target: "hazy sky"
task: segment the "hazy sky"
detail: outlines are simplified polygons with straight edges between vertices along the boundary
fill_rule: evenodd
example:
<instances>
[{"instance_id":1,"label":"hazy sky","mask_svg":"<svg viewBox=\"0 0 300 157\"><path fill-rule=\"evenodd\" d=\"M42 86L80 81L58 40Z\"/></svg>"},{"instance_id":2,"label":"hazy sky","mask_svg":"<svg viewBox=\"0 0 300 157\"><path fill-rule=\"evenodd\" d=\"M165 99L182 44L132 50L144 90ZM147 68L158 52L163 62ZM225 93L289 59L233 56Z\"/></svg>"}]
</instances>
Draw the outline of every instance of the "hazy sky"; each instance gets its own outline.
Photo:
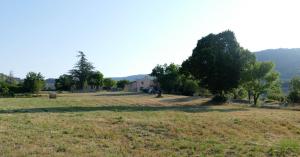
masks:
<instances>
[{"instance_id":1,"label":"hazy sky","mask_svg":"<svg viewBox=\"0 0 300 157\"><path fill-rule=\"evenodd\" d=\"M252 51L274 48L289 48L300 47L300 23L299 19L300 13L300 1L284 0L280 1L272 0L185 0L25 0L0 0L0 72L8 74L11 69L17 77L24 77L28 71L40 72L46 77L57 77L71 69L76 61L77 50L84 51L92 63L107 77L150 73L155 64L160 64L173 62L179 64L189 56L200 38L210 33L217 33L229 29L234 31L238 40L242 46Z\"/></svg>"}]
</instances>

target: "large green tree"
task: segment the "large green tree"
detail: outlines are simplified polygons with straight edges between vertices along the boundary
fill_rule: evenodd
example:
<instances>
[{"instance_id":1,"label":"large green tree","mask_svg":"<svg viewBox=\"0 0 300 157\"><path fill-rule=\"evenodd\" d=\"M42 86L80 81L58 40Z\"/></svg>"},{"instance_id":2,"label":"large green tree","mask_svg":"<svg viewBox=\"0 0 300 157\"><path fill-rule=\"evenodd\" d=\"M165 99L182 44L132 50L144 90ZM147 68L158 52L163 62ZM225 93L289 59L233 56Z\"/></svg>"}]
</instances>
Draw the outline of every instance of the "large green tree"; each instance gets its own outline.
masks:
<instances>
[{"instance_id":1,"label":"large green tree","mask_svg":"<svg viewBox=\"0 0 300 157\"><path fill-rule=\"evenodd\" d=\"M24 87L27 92L36 93L37 93L43 89L45 85L44 78L41 73L29 72L26 76L26 78L24 80Z\"/></svg>"},{"instance_id":2,"label":"large green tree","mask_svg":"<svg viewBox=\"0 0 300 157\"><path fill-rule=\"evenodd\" d=\"M159 83L161 89L165 92L170 93L174 93L179 90L180 82L180 71L179 73L180 66L179 66L172 63L169 65L166 64L162 65L158 65L153 69L151 74L150 75L155 77L155 81L158 83Z\"/></svg>"},{"instance_id":3,"label":"large green tree","mask_svg":"<svg viewBox=\"0 0 300 157\"><path fill-rule=\"evenodd\" d=\"M199 90L198 81L193 78L192 76L187 73L184 73L184 72L180 66L173 63L172 63L168 65L166 64L162 65L158 65L153 69L151 74L150 75L154 77L156 82L164 92L168 93L177 94L189 95L190 96L197 92Z\"/></svg>"},{"instance_id":4,"label":"large green tree","mask_svg":"<svg viewBox=\"0 0 300 157\"><path fill-rule=\"evenodd\" d=\"M249 96L252 96L254 101L254 105L256 106L259 98L262 94L266 93L271 89L279 85L279 75L278 73L274 71L274 64L271 62L256 62L243 73L244 77L244 86L248 92L250 92Z\"/></svg>"},{"instance_id":5,"label":"large green tree","mask_svg":"<svg viewBox=\"0 0 300 157\"><path fill-rule=\"evenodd\" d=\"M188 72L200 81L201 85L210 90L210 92L217 96L224 97L225 94L233 89L238 87L241 81L241 72L245 69L245 65L255 58L249 51L242 48L237 41L233 32L229 31L225 31L218 34L210 34L198 41L198 43L191 56L185 61L182 64L183 71Z\"/></svg>"},{"instance_id":6,"label":"large green tree","mask_svg":"<svg viewBox=\"0 0 300 157\"><path fill-rule=\"evenodd\" d=\"M123 89L126 87L124 86L130 83L130 81L126 80L119 80L117 83L117 88Z\"/></svg>"},{"instance_id":7,"label":"large green tree","mask_svg":"<svg viewBox=\"0 0 300 157\"><path fill-rule=\"evenodd\" d=\"M61 75L58 79L55 80L55 86L56 90L65 91L70 91L72 87L74 84L74 83L73 79L71 75L63 74L65 75Z\"/></svg>"},{"instance_id":8,"label":"large green tree","mask_svg":"<svg viewBox=\"0 0 300 157\"><path fill-rule=\"evenodd\" d=\"M112 80L114 79L109 78L105 78L103 81L104 88L108 90L109 90L116 85L116 81Z\"/></svg>"},{"instance_id":9,"label":"large green tree","mask_svg":"<svg viewBox=\"0 0 300 157\"><path fill-rule=\"evenodd\" d=\"M79 59L79 60L76 64L74 68L70 72L73 78L76 82L77 88L82 90L83 89L84 89L87 84L88 78L90 74L92 74L94 67L87 59L85 54L81 51L78 51L79 55L77 56Z\"/></svg>"},{"instance_id":10,"label":"large green tree","mask_svg":"<svg viewBox=\"0 0 300 157\"><path fill-rule=\"evenodd\" d=\"M103 80L104 80L103 78L103 74L99 71L93 71L93 73L92 71L88 77L88 86L89 84L92 88L96 88L98 90L102 85L103 87Z\"/></svg>"}]
</instances>

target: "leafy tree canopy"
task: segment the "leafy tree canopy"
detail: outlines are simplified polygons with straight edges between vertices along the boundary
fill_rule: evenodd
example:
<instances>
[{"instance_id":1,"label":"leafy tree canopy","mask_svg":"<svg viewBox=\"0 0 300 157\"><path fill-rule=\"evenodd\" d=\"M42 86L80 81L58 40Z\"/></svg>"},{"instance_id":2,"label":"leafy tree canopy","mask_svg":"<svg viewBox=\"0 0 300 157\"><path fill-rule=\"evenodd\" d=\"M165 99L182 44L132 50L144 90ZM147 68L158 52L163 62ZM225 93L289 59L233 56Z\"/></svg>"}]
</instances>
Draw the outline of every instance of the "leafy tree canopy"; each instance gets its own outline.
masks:
<instances>
[{"instance_id":1,"label":"leafy tree canopy","mask_svg":"<svg viewBox=\"0 0 300 157\"><path fill-rule=\"evenodd\" d=\"M26 78L24 80L24 87L27 92L36 93L37 93L43 89L45 85L44 78L41 74L42 73L29 72L26 76Z\"/></svg>"},{"instance_id":2,"label":"leafy tree canopy","mask_svg":"<svg viewBox=\"0 0 300 157\"><path fill-rule=\"evenodd\" d=\"M269 90L279 85L279 75L278 73L274 71L274 64L271 62L256 62L242 74L244 75L245 87L248 91L250 91L253 97L254 101L254 105L257 105L257 102L261 94L265 93Z\"/></svg>"},{"instance_id":3,"label":"leafy tree canopy","mask_svg":"<svg viewBox=\"0 0 300 157\"><path fill-rule=\"evenodd\" d=\"M124 88L126 87L124 86L130 83L128 80L121 80L117 82L117 88L125 89Z\"/></svg>"},{"instance_id":4,"label":"leafy tree canopy","mask_svg":"<svg viewBox=\"0 0 300 157\"><path fill-rule=\"evenodd\" d=\"M73 78L76 82L79 89L84 89L85 85L88 80L89 75L93 72L94 68L94 66L89 62L88 61L85 54L81 51L78 51L79 55L77 56L79 59L79 60L76 64L74 68L70 72Z\"/></svg>"},{"instance_id":5,"label":"leafy tree canopy","mask_svg":"<svg viewBox=\"0 0 300 157\"><path fill-rule=\"evenodd\" d=\"M221 96L233 89L238 87L241 81L241 72L246 69L246 65L251 62L255 62L255 56L248 51L242 48L237 41L233 32L229 31L227 31L217 34L210 34L198 41L198 43L191 56L185 61L182 64L183 71L192 75L202 83L200 84L208 89L214 94Z\"/></svg>"},{"instance_id":6,"label":"leafy tree canopy","mask_svg":"<svg viewBox=\"0 0 300 157\"><path fill-rule=\"evenodd\" d=\"M96 87L98 90L103 84L103 74L99 71L93 71L93 73L92 71L88 77L88 84L93 87Z\"/></svg>"},{"instance_id":7,"label":"leafy tree canopy","mask_svg":"<svg viewBox=\"0 0 300 157\"><path fill-rule=\"evenodd\" d=\"M116 81L115 81L110 78L105 78L103 82L105 88L109 90L110 89L116 85Z\"/></svg>"},{"instance_id":8,"label":"leafy tree canopy","mask_svg":"<svg viewBox=\"0 0 300 157\"><path fill-rule=\"evenodd\" d=\"M55 87L57 90L66 91L70 91L72 86L75 84L71 75L63 74L65 75L61 75L58 79L55 80Z\"/></svg>"}]
</instances>

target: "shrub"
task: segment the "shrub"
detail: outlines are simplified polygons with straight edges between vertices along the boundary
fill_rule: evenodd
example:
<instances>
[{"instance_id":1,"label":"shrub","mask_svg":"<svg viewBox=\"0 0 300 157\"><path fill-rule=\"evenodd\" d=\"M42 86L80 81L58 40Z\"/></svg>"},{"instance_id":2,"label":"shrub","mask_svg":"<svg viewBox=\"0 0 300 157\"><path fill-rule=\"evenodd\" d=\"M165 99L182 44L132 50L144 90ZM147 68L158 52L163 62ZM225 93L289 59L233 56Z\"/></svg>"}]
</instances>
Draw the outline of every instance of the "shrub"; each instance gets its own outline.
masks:
<instances>
[{"instance_id":1,"label":"shrub","mask_svg":"<svg viewBox=\"0 0 300 157\"><path fill-rule=\"evenodd\" d=\"M290 82L289 88L290 92L288 96L288 100L291 102L296 103L296 102L300 102L300 77L294 77Z\"/></svg>"},{"instance_id":2,"label":"shrub","mask_svg":"<svg viewBox=\"0 0 300 157\"><path fill-rule=\"evenodd\" d=\"M196 81L192 80L185 80L183 83L183 89L182 94L184 95L191 96L195 95L193 94L196 93L199 87Z\"/></svg>"},{"instance_id":3,"label":"shrub","mask_svg":"<svg viewBox=\"0 0 300 157\"><path fill-rule=\"evenodd\" d=\"M271 100L275 100L278 101L283 102L287 99L286 98L283 94L279 93L275 94L277 93L271 93L267 95L267 98Z\"/></svg>"},{"instance_id":4,"label":"shrub","mask_svg":"<svg viewBox=\"0 0 300 157\"><path fill-rule=\"evenodd\" d=\"M9 88L7 87L2 87L0 91L0 95L3 96L9 96Z\"/></svg>"},{"instance_id":5,"label":"shrub","mask_svg":"<svg viewBox=\"0 0 300 157\"><path fill-rule=\"evenodd\" d=\"M223 96L217 95L213 97L212 101L218 103L226 102L228 99L228 97L224 95Z\"/></svg>"},{"instance_id":6,"label":"shrub","mask_svg":"<svg viewBox=\"0 0 300 157\"><path fill-rule=\"evenodd\" d=\"M294 91L290 92L288 96L288 100L293 103L300 102L300 95L298 91Z\"/></svg>"}]
</instances>

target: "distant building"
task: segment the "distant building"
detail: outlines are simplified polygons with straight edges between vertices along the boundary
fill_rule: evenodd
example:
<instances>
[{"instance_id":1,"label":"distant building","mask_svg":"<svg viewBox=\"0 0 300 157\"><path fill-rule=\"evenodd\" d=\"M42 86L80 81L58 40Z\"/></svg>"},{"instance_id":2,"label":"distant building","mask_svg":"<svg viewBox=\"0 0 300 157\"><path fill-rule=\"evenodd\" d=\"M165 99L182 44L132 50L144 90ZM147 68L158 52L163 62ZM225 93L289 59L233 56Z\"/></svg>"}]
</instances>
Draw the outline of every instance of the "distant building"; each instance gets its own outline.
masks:
<instances>
[{"instance_id":1,"label":"distant building","mask_svg":"<svg viewBox=\"0 0 300 157\"><path fill-rule=\"evenodd\" d=\"M147 90L148 90L152 89L155 85L153 79L153 77L151 77L147 75L147 76L144 77L144 78L136 80L137 81L131 82L132 83L126 85L124 89L125 91L132 92L141 92L146 89Z\"/></svg>"}]
</instances>

